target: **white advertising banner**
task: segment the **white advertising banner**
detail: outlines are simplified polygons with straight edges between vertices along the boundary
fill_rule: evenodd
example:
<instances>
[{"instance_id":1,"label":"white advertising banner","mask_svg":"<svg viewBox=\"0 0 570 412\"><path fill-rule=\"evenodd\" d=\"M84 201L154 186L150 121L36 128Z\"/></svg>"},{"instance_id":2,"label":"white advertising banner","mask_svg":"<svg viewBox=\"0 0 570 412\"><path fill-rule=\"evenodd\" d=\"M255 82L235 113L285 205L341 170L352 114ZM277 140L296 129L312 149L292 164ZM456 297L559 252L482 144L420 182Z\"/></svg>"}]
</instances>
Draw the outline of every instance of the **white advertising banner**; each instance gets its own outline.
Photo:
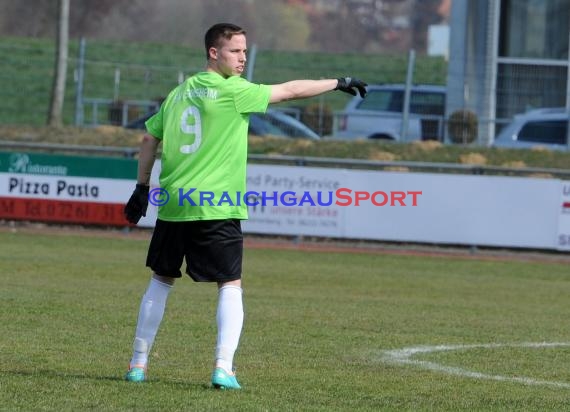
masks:
<instances>
[{"instance_id":1,"label":"white advertising banner","mask_svg":"<svg viewBox=\"0 0 570 412\"><path fill-rule=\"evenodd\" d=\"M242 223L244 232L271 234L304 235L335 237L345 237L344 220L345 208L334 204L334 193L338 188L346 187L349 183L348 178L349 174L347 170L338 169L276 166L248 165L247 191L258 193L257 199L259 204L249 207L249 220Z\"/></svg>"},{"instance_id":2,"label":"white advertising banner","mask_svg":"<svg viewBox=\"0 0 570 412\"><path fill-rule=\"evenodd\" d=\"M337 188L347 184L346 177L348 171L343 169L309 168L300 167L280 166L248 165L247 189L250 193L249 202L254 205L248 207L249 220L242 222L242 228L245 233L324 236L331 237L344 237L343 216L345 208L336 205L324 206L318 205L326 203L331 199L327 192L334 192ZM146 217L141 219L138 226L153 227L157 216L157 207L149 203ZM151 190L159 187L160 160L156 160L151 176ZM305 192L309 193L302 202ZM308 197L313 201L314 205L309 202Z\"/></svg>"},{"instance_id":3,"label":"white advertising banner","mask_svg":"<svg viewBox=\"0 0 570 412\"><path fill-rule=\"evenodd\" d=\"M553 199L559 196L559 181L542 179L434 174L367 172L355 172L352 190L421 191L416 205L376 207L369 203L353 208L346 215L347 237L401 241L477 245L552 248L558 222L558 209Z\"/></svg>"},{"instance_id":4,"label":"white advertising banner","mask_svg":"<svg viewBox=\"0 0 570 412\"><path fill-rule=\"evenodd\" d=\"M244 233L316 236L406 242L554 249L570 250L570 184L559 180L513 177L410 173L253 164L248 166L247 189L250 193L249 220L242 223ZM152 227L156 218L156 206L149 205L147 216L138 225ZM161 165L158 160L151 177L151 187L158 187L158 171ZM560 203L562 191L562 213Z\"/></svg>"},{"instance_id":5,"label":"white advertising banner","mask_svg":"<svg viewBox=\"0 0 570 412\"><path fill-rule=\"evenodd\" d=\"M109 203L126 203L133 189L133 181L126 179L111 179L91 177L57 176L7 173L0 173L0 197L14 197L32 199L74 201Z\"/></svg>"}]
</instances>

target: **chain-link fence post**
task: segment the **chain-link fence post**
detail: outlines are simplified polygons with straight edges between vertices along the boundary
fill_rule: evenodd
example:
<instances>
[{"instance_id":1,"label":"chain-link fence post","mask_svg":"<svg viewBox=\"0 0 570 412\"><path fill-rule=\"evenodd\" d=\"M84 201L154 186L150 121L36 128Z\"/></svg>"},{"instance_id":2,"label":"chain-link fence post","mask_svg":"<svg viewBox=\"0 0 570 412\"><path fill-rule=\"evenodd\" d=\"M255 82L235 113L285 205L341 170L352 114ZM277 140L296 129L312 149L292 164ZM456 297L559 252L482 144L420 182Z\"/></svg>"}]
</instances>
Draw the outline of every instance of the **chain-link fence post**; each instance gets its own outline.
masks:
<instances>
[{"instance_id":1,"label":"chain-link fence post","mask_svg":"<svg viewBox=\"0 0 570 412\"><path fill-rule=\"evenodd\" d=\"M85 57L86 41L83 36L80 40L79 45L78 60L76 72L76 88L75 111L75 126L82 126L84 122L83 92Z\"/></svg>"}]
</instances>

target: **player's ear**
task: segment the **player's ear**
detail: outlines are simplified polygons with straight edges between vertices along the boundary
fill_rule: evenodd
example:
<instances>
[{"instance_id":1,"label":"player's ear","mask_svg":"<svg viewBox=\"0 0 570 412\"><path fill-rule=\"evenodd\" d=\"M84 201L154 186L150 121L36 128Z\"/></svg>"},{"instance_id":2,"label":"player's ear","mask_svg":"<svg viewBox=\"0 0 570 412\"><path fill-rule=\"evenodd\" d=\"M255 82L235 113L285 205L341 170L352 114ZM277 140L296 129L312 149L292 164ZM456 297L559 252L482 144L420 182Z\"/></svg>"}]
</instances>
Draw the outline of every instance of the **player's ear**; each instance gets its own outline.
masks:
<instances>
[{"instance_id":1,"label":"player's ear","mask_svg":"<svg viewBox=\"0 0 570 412\"><path fill-rule=\"evenodd\" d=\"M218 52L217 48L213 47L210 47L208 51L209 57L210 59L217 60L218 56Z\"/></svg>"}]
</instances>

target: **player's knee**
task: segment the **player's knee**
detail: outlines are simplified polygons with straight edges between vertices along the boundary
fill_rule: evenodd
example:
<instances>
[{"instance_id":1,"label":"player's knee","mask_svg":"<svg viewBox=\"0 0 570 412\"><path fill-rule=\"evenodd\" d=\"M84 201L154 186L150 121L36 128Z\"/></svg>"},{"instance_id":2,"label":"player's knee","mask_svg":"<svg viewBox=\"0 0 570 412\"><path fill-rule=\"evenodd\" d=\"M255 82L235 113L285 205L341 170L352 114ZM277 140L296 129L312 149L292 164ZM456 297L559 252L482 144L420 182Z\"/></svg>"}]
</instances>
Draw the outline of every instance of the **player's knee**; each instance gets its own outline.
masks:
<instances>
[{"instance_id":1,"label":"player's knee","mask_svg":"<svg viewBox=\"0 0 570 412\"><path fill-rule=\"evenodd\" d=\"M155 273L154 272L153 277L154 279L162 283L169 285L173 285L175 280L175 278L158 275Z\"/></svg>"},{"instance_id":2,"label":"player's knee","mask_svg":"<svg viewBox=\"0 0 570 412\"><path fill-rule=\"evenodd\" d=\"M218 282L218 289L220 289L226 286L231 286L241 288L241 279L239 279L235 280L226 282Z\"/></svg>"}]
</instances>

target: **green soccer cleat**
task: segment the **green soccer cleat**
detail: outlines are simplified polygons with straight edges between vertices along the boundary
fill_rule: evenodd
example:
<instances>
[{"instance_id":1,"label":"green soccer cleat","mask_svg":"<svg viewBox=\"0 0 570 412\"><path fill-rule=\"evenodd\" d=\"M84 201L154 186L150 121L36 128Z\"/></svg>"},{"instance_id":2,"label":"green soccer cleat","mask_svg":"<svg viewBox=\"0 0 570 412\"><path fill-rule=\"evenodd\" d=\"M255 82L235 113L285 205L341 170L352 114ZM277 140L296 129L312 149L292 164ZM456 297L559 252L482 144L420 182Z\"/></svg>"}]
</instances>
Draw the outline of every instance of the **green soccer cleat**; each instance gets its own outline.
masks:
<instances>
[{"instance_id":1,"label":"green soccer cleat","mask_svg":"<svg viewBox=\"0 0 570 412\"><path fill-rule=\"evenodd\" d=\"M214 369L212 376L212 384L214 388L219 389L242 389L238 382L236 378L235 374L230 374L222 368L218 367Z\"/></svg>"},{"instance_id":2,"label":"green soccer cleat","mask_svg":"<svg viewBox=\"0 0 570 412\"><path fill-rule=\"evenodd\" d=\"M131 382L141 382L145 381L145 369L141 367L134 367L129 370L125 376L125 380Z\"/></svg>"}]
</instances>

